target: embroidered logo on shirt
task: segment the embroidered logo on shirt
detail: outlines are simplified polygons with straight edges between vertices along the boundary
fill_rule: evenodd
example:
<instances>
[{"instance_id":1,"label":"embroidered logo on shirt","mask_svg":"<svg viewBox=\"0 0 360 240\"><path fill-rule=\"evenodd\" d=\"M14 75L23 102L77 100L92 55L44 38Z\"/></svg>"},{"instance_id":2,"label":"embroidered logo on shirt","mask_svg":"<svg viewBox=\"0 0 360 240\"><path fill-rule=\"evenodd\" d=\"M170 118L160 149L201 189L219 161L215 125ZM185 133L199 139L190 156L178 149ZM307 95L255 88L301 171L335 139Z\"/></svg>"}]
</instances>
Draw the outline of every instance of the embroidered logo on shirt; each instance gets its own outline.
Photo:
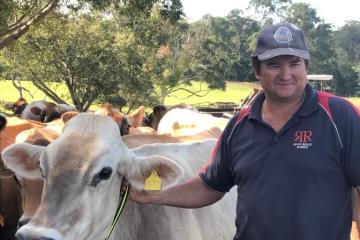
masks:
<instances>
[{"instance_id":1,"label":"embroidered logo on shirt","mask_svg":"<svg viewBox=\"0 0 360 240\"><path fill-rule=\"evenodd\" d=\"M312 146L312 131L296 131L294 135L294 141L293 146L297 148L298 149L307 149Z\"/></svg>"}]
</instances>

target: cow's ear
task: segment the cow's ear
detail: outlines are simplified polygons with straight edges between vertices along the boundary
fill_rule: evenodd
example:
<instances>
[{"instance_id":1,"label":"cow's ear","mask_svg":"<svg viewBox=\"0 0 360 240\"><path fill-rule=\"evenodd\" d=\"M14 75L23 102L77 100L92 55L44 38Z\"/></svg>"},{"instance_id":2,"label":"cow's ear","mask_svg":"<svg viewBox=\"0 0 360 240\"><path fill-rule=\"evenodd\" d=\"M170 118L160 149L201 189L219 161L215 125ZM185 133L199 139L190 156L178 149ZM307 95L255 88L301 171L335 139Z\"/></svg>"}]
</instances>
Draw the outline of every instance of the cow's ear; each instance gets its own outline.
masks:
<instances>
[{"instance_id":1,"label":"cow's ear","mask_svg":"<svg viewBox=\"0 0 360 240\"><path fill-rule=\"evenodd\" d=\"M66 112L61 115L61 120L62 118L63 123L66 123L71 119L79 114L79 112L73 111L69 111L67 112Z\"/></svg>"},{"instance_id":2,"label":"cow's ear","mask_svg":"<svg viewBox=\"0 0 360 240\"><path fill-rule=\"evenodd\" d=\"M45 148L46 147L38 146L26 143L20 143L18 144L13 144L4 149L2 153L2 158L4 162L6 168L8 168L13 171L18 175L26 178L35 179L41 178L41 172L40 174L39 164L41 155Z\"/></svg>"},{"instance_id":3,"label":"cow's ear","mask_svg":"<svg viewBox=\"0 0 360 240\"><path fill-rule=\"evenodd\" d=\"M161 180L161 189L165 189L170 187L176 184L183 174L183 168L177 163L163 156L153 155L154 156L142 157L136 157L135 161L130 166L125 169L121 169L121 172L125 170L124 174L130 183L132 187L139 190L144 189L145 182L148 177L155 171Z\"/></svg>"},{"instance_id":4,"label":"cow's ear","mask_svg":"<svg viewBox=\"0 0 360 240\"><path fill-rule=\"evenodd\" d=\"M41 109L38 107L35 106L30 109L31 113L37 116L39 116L41 113Z\"/></svg>"},{"instance_id":5,"label":"cow's ear","mask_svg":"<svg viewBox=\"0 0 360 240\"><path fill-rule=\"evenodd\" d=\"M145 113L145 108L144 106L140 106L139 108L130 114L129 113L130 124L135 128L139 127L143 121Z\"/></svg>"}]
</instances>

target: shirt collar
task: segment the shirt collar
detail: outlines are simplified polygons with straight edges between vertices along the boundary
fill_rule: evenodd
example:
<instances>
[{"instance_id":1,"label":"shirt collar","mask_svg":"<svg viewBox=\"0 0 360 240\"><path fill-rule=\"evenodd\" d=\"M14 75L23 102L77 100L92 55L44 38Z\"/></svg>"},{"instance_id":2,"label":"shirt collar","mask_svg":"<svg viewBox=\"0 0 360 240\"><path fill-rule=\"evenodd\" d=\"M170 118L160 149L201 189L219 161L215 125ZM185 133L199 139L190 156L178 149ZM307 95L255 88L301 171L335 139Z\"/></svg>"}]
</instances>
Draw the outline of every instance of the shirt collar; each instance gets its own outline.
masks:
<instances>
[{"instance_id":1,"label":"shirt collar","mask_svg":"<svg viewBox=\"0 0 360 240\"><path fill-rule=\"evenodd\" d=\"M318 105L317 104L318 100L317 93L308 83L305 88L305 97L304 101L299 109L296 114L300 116L307 116L318 109ZM254 101L251 107L251 110L249 115L249 119L254 119L261 120L261 112L262 104L265 98L265 95L263 91L262 93L257 96Z\"/></svg>"}]
</instances>

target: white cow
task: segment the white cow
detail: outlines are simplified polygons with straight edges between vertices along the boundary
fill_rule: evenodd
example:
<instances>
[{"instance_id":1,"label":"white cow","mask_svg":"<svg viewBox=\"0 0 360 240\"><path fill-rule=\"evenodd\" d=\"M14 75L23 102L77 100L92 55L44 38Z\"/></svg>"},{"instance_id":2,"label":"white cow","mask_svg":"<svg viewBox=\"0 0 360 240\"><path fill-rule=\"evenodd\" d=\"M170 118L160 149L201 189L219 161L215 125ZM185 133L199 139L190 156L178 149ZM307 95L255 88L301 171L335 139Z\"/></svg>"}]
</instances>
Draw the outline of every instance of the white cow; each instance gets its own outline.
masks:
<instances>
[{"instance_id":1,"label":"white cow","mask_svg":"<svg viewBox=\"0 0 360 240\"><path fill-rule=\"evenodd\" d=\"M109 117L87 113L81 113L66 124L62 135L46 147L30 145L25 143L15 144L5 149L2 155L5 164L18 174L28 178L36 178L43 174L45 178L45 185L41 205L30 222L19 230L17 234L18 239L77 240L101 240L105 238L107 230L112 221L119 197L119 187L125 176L133 188L142 189L146 178L155 169L162 180L162 188L167 188L196 174L210 157L211 151L215 144L215 140L184 144L157 144L147 145L131 150L125 146L121 139L118 127ZM232 191L217 203L209 207L194 210L152 205L143 205L128 201L123 213L115 229L111 239L132 240L136 239L153 240L165 239L172 240L194 239L198 240L207 239L231 239L235 232L234 220L235 216L236 193Z\"/></svg>"},{"instance_id":2,"label":"white cow","mask_svg":"<svg viewBox=\"0 0 360 240\"><path fill-rule=\"evenodd\" d=\"M191 109L174 108L166 113L161 119L158 126L157 133L160 134L168 134L172 136L188 136L196 134L210 129L216 127L222 131L228 123L229 119L225 118L215 117L209 114L201 113Z\"/></svg>"}]
</instances>

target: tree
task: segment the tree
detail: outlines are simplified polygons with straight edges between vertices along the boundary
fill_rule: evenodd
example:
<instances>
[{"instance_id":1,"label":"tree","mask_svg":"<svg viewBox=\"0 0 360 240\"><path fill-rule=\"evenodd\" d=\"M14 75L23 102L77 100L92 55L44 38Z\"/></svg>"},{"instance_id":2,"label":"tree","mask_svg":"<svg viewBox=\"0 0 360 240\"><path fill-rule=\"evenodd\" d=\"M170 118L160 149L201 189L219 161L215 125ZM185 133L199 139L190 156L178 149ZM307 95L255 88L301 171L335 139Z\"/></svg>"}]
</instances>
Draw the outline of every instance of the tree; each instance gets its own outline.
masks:
<instances>
[{"instance_id":1,"label":"tree","mask_svg":"<svg viewBox=\"0 0 360 240\"><path fill-rule=\"evenodd\" d=\"M334 74L334 80L335 78L334 85L335 91L338 95L350 97L348 96L358 96L359 94L360 87L359 86L359 75L351 65L347 63L339 63L339 65Z\"/></svg>"},{"instance_id":2,"label":"tree","mask_svg":"<svg viewBox=\"0 0 360 240\"><path fill-rule=\"evenodd\" d=\"M60 0L44 1L19 1L11 1L1 0L0 17L0 50L19 38L23 35L34 25L40 21L52 11L58 4Z\"/></svg>"},{"instance_id":3,"label":"tree","mask_svg":"<svg viewBox=\"0 0 360 240\"><path fill-rule=\"evenodd\" d=\"M292 4L292 0L251 0L249 3L249 8L253 7L258 15L260 15L260 21L263 25L267 25L272 23L273 22L272 18L277 17L284 18L286 15L287 8Z\"/></svg>"},{"instance_id":4,"label":"tree","mask_svg":"<svg viewBox=\"0 0 360 240\"><path fill-rule=\"evenodd\" d=\"M197 76L211 80L213 88L221 87L225 87L224 80L240 80L238 81L255 80L252 74L250 56L252 50L250 46L252 41L252 35L259 31L259 26L256 21L248 17L243 17L243 12L239 10L232 10L225 18L206 16L201 20L192 24L194 47L194 51L195 55L193 63L193 71Z\"/></svg>"},{"instance_id":5,"label":"tree","mask_svg":"<svg viewBox=\"0 0 360 240\"><path fill-rule=\"evenodd\" d=\"M69 9L76 12L83 9L100 10L105 11L111 8L121 8L125 10L131 10L131 14L137 14L141 12L149 14L153 4L157 2L157 0L150 0L146 1L140 0L129 1L125 0L79 0L75 1L63 0L39 0L35 1L25 0L0 0L0 49L4 48L24 35L30 28L38 23L57 7L64 9ZM162 17L169 18L175 22L183 15L181 2L178 0L162 0Z\"/></svg>"},{"instance_id":6,"label":"tree","mask_svg":"<svg viewBox=\"0 0 360 240\"><path fill-rule=\"evenodd\" d=\"M344 51L345 56L344 60L345 60L351 63L359 63L360 61L360 22L358 21L347 21L340 29L335 32L335 36L336 42L339 47L342 51Z\"/></svg>"},{"instance_id":7,"label":"tree","mask_svg":"<svg viewBox=\"0 0 360 240\"><path fill-rule=\"evenodd\" d=\"M40 26L27 34L16 46L13 63L13 67L21 69L24 77L28 78L40 89L55 102L64 103L64 96L59 96L53 88L53 83L58 82L65 83L72 102L80 111L86 111L94 101L99 100L103 96L117 94L119 89L130 84L126 74L128 65L133 63L123 57L121 52L117 50L116 36L114 33L115 26L108 21L102 21L100 17L83 16L77 19L69 19L68 17L56 15L57 16L49 16L47 23Z\"/></svg>"}]
</instances>

